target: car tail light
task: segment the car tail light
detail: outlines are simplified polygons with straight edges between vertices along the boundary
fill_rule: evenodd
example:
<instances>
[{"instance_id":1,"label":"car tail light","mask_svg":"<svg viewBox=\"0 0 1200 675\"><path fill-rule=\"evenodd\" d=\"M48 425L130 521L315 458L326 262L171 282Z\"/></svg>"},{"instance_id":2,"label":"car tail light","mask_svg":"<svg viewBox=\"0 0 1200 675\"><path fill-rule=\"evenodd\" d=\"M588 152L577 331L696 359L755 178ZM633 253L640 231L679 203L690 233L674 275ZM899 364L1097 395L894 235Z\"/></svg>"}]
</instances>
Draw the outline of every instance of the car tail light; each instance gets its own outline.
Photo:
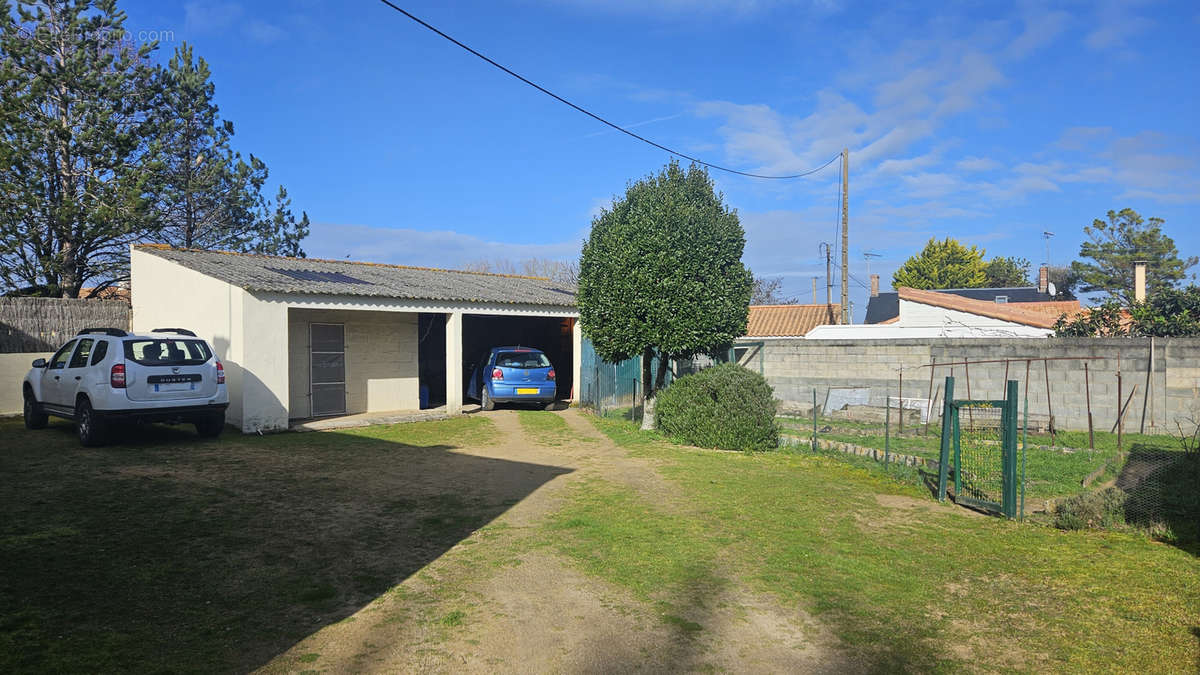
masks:
<instances>
[{"instance_id":1,"label":"car tail light","mask_svg":"<svg viewBox=\"0 0 1200 675\"><path fill-rule=\"evenodd\" d=\"M503 371L499 368L495 368L492 373L492 380L503 380Z\"/></svg>"},{"instance_id":2,"label":"car tail light","mask_svg":"<svg viewBox=\"0 0 1200 675\"><path fill-rule=\"evenodd\" d=\"M555 378L555 372L553 368L552 368L548 371L547 376L546 376L548 380L554 380Z\"/></svg>"},{"instance_id":3,"label":"car tail light","mask_svg":"<svg viewBox=\"0 0 1200 675\"><path fill-rule=\"evenodd\" d=\"M126 388L126 367L124 363L118 363L111 366L110 377L110 386L113 388Z\"/></svg>"},{"instance_id":4,"label":"car tail light","mask_svg":"<svg viewBox=\"0 0 1200 675\"><path fill-rule=\"evenodd\" d=\"M216 380L217 384L225 384L225 373L223 365L220 361L216 361Z\"/></svg>"}]
</instances>

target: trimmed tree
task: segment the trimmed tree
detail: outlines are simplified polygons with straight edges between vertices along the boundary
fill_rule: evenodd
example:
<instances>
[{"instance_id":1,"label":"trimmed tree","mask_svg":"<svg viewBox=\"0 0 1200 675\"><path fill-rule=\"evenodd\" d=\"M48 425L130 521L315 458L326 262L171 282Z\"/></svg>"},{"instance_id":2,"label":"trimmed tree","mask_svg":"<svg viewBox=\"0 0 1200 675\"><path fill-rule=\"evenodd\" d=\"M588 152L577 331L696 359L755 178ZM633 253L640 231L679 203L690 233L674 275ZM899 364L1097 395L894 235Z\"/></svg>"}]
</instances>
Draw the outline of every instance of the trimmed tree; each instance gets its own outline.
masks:
<instances>
[{"instance_id":1,"label":"trimmed tree","mask_svg":"<svg viewBox=\"0 0 1200 675\"><path fill-rule=\"evenodd\" d=\"M659 172L627 186L626 194L593 219L591 232L582 249L578 295L582 328L601 358L612 363L642 355L642 385L647 401L663 384L669 359L721 353L746 331L753 277L741 261L746 238L736 212L726 206L705 169L693 164L685 170L674 160ZM650 368L653 357L660 357L656 380Z\"/></svg>"}]
</instances>

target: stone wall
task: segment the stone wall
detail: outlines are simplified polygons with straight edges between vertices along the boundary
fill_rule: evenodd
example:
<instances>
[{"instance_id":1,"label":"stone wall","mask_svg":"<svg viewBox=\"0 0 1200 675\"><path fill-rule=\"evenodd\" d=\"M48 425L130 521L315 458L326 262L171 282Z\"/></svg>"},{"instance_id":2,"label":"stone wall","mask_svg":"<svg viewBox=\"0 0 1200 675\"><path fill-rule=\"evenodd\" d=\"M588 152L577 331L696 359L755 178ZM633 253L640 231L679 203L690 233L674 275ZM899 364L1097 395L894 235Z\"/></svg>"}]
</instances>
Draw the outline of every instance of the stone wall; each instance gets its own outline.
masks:
<instances>
[{"instance_id":1,"label":"stone wall","mask_svg":"<svg viewBox=\"0 0 1200 675\"><path fill-rule=\"evenodd\" d=\"M1121 374L1122 396L1130 401L1125 416L1126 431L1140 430L1144 411L1146 433L1174 432L1176 418L1200 413L1200 339L1153 339L1154 358L1147 397L1147 370L1150 363L1151 339L1048 338L1044 339L768 340L742 340L737 351L740 363L763 373L781 400L810 406L815 388L820 406L831 388L868 388L870 405L883 406L887 397L929 398L931 363L950 364L932 367L936 415L940 413L941 389L947 375L955 376L955 398L1002 399L1005 378L1020 381L1023 394L1028 393L1030 415L1044 416L1052 412L1058 429L1087 429L1088 388L1095 429L1109 431L1117 420L1118 368Z\"/></svg>"}]
</instances>

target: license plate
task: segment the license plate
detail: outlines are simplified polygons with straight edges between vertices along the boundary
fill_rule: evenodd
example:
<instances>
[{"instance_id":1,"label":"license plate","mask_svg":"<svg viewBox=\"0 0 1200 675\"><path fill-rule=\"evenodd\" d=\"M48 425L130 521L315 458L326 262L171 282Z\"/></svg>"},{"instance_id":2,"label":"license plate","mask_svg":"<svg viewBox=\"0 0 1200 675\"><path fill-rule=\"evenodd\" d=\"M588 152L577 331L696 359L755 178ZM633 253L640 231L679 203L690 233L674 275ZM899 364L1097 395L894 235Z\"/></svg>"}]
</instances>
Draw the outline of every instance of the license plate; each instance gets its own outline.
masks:
<instances>
[{"instance_id":1,"label":"license plate","mask_svg":"<svg viewBox=\"0 0 1200 675\"><path fill-rule=\"evenodd\" d=\"M171 383L153 384L154 392L192 391L196 390L196 382L184 382L182 383Z\"/></svg>"},{"instance_id":2,"label":"license plate","mask_svg":"<svg viewBox=\"0 0 1200 675\"><path fill-rule=\"evenodd\" d=\"M540 389L534 388L519 388L515 391L518 395L531 394L538 394Z\"/></svg>"}]
</instances>

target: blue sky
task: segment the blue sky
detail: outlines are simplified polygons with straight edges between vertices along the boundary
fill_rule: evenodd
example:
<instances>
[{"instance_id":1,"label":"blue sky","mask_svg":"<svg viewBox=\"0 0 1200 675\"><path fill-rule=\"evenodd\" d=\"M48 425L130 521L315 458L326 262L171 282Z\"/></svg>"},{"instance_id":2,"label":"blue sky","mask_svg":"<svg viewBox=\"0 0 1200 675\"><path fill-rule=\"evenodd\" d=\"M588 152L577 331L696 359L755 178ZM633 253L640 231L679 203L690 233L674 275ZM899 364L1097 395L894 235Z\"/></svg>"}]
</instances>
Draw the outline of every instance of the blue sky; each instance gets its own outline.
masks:
<instances>
[{"instance_id":1,"label":"blue sky","mask_svg":"<svg viewBox=\"0 0 1200 675\"><path fill-rule=\"evenodd\" d=\"M1075 257L1090 220L1126 206L1162 218L1184 256L1200 252L1200 146L1199 7L1193 2L936 3L738 0L496 0L489 2L399 2L410 11L529 78L662 144L747 172L792 173L820 165L846 147L850 149L851 273L866 282L865 251L879 254L870 267L885 278L931 236L953 236L995 254L1024 256L1038 265L1045 257L1042 231L1052 231L1051 262L1062 265ZM659 169L670 156L611 130L513 80L374 0L352 2L196 0L178 3L124 0L130 32L158 32L161 61L182 41L191 42L211 66L223 115L235 123L237 149L259 155L315 224L306 248L310 256L453 267L481 258L576 257L593 215L633 180ZM812 275L825 276L817 245L837 236L837 163L810 178L767 182L714 172L713 176L747 229L746 262L757 274L785 276L785 290L809 302ZM865 310L866 290L851 282L856 318Z\"/></svg>"}]
</instances>

